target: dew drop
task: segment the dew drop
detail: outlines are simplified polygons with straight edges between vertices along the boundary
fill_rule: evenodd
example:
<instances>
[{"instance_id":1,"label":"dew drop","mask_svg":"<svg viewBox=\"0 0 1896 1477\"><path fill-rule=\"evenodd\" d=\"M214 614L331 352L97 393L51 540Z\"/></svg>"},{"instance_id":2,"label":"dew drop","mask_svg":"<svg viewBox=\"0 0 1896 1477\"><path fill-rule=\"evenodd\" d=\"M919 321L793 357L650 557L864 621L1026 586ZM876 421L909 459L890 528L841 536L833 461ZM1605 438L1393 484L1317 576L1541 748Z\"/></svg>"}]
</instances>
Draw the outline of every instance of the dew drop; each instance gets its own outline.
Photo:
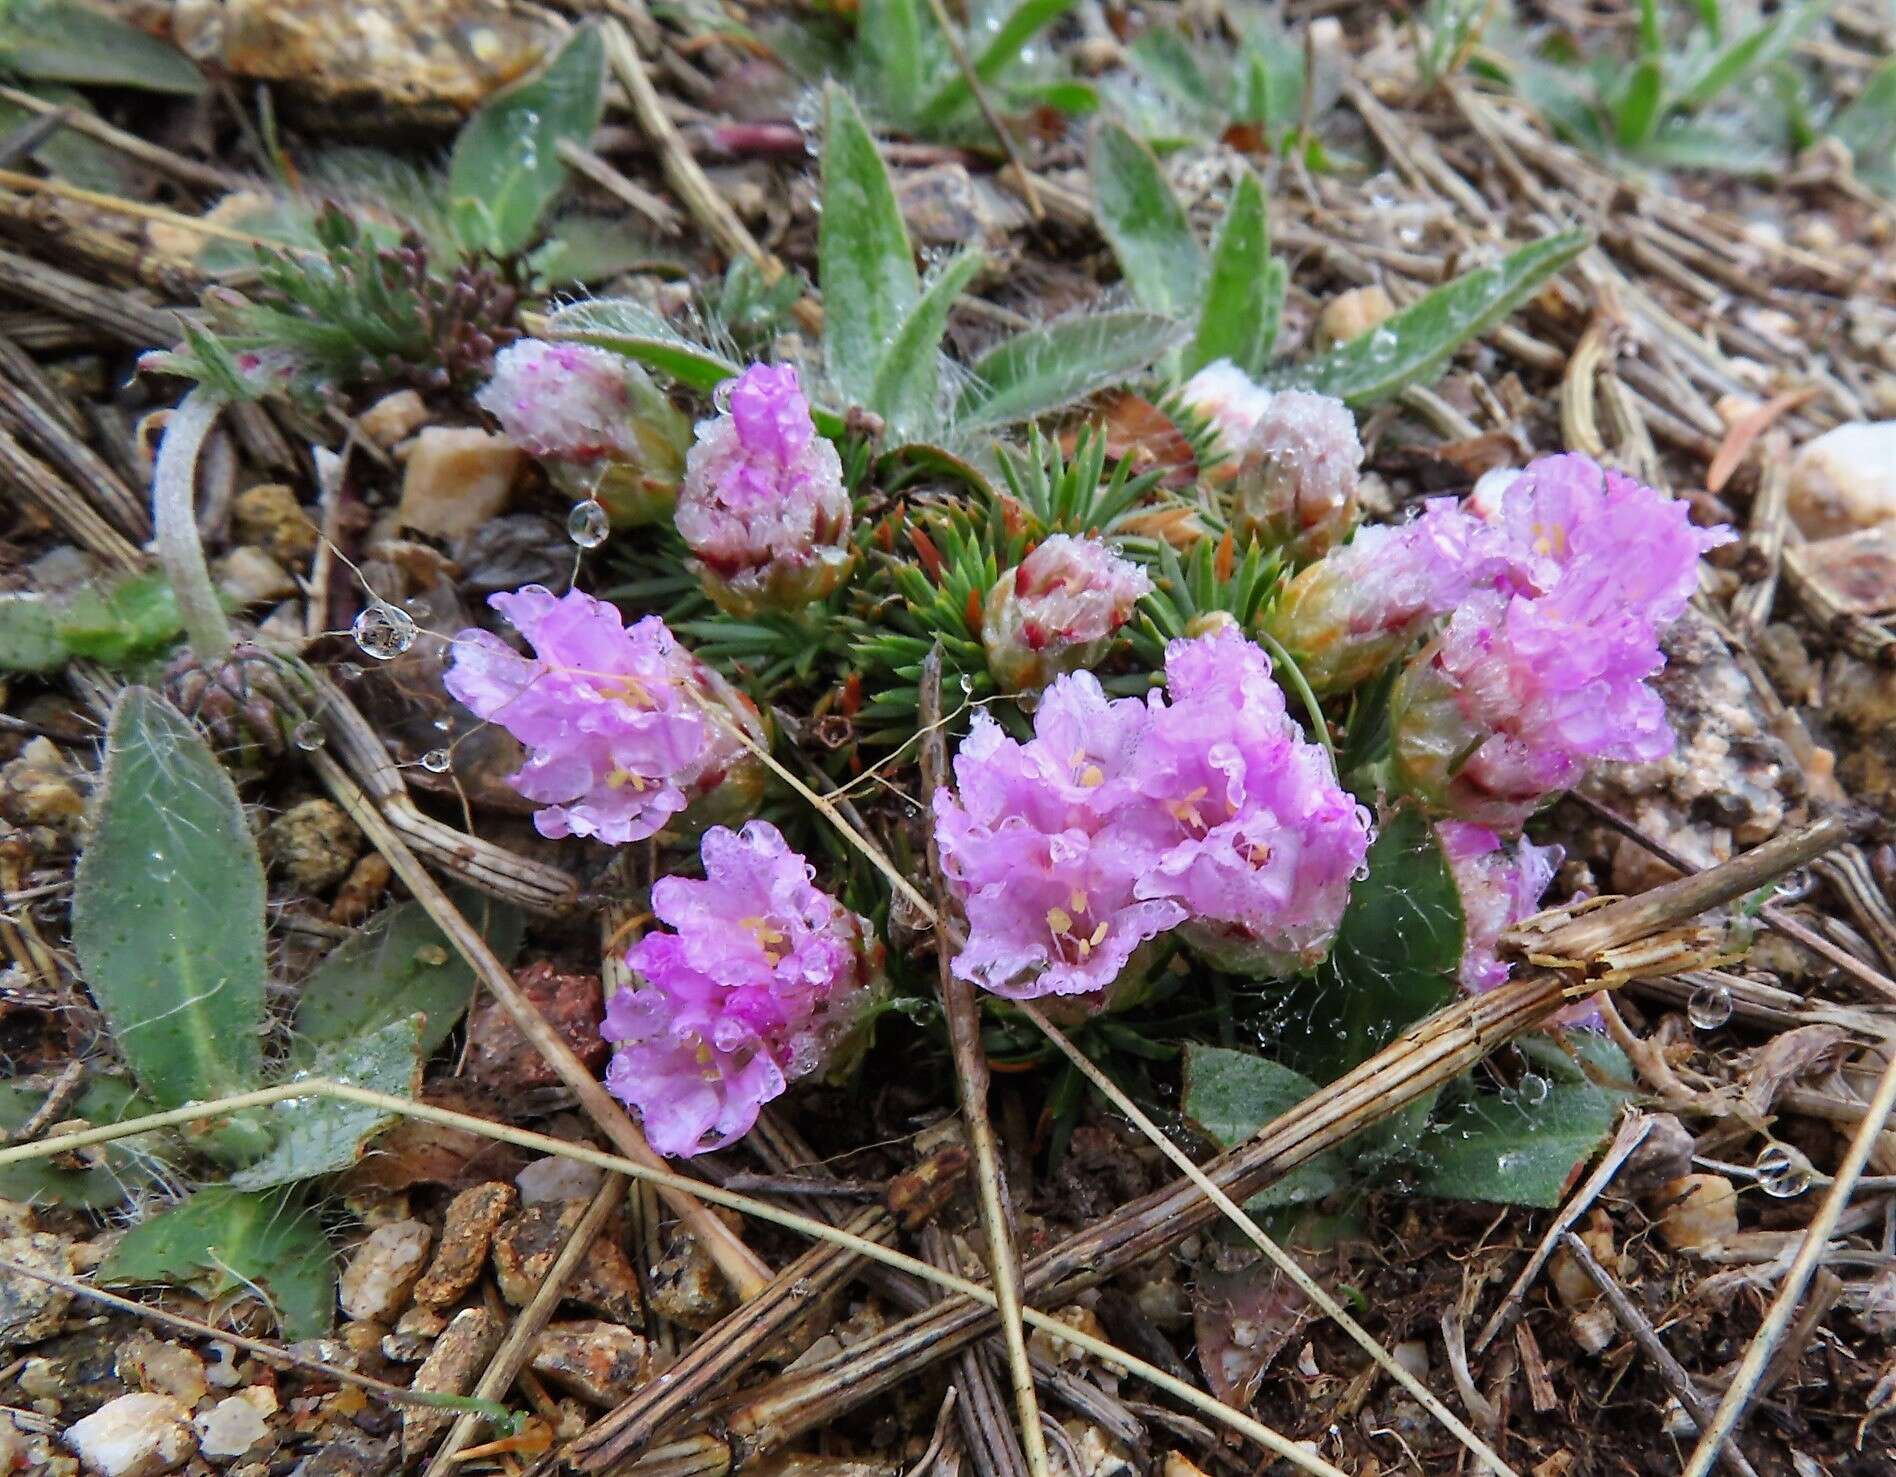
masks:
<instances>
[{"instance_id":1,"label":"dew drop","mask_svg":"<svg viewBox=\"0 0 1896 1477\"><path fill-rule=\"evenodd\" d=\"M420 759L421 767L432 773L446 773L451 765L451 755L446 748L437 747L424 752Z\"/></svg>"},{"instance_id":2,"label":"dew drop","mask_svg":"<svg viewBox=\"0 0 1896 1477\"><path fill-rule=\"evenodd\" d=\"M354 620L351 630L354 641L364 653L379 661L390 661L408 651L413 644L416 634L415 622L408 613L383 601L376 600L364 608Z\"/></svg>"},{"instance_id":3,"label":"dew drop","mask_svg":"<svg viewBox=\"0 0 1896 1477\"><path fill-rule=\"evenodd\" d=\"M1696 989L1688 1001L1687 1014L1692 1025L1698 1029L1709 1031L1723 1026L1732 1016L1733 1005L1729 988L1718 984L1705 984Z\"/></svg>"},{"instance_id":4,"label":"dew drop","mask_svg":"<svg viewBox=\"0 0 1896 1477\"><path fill-rule=\"evenodd\" d=\"M1755 1168L1759 1185L1768 1195L1782 1199L1798 1196L1808 1190L1813 1177L1811 1166L1803 1154L1787 1145L1775 1142L1766 1148L1756 1161Z\"/></svg>"},{"instance_id":5,"label":"dew drop","mask_svg":"<svg viewBox=\"0 0 1896 1477\"><path fill-rule=\"evenodd\" d=\"M436 731L444 733L450 731L453 726L453 719L446 714L433 720L432 726Z\"/></svg>"},{"instance_id":6,"label":"dew drop","mask_svg":"<svg viewBox=\"0 0 1896 1477\"><path fill-rule=\"evenodd\" d=\"M326 735L320 726L312 720L306 720L297 724L292 730L291 739L297 748L307 752L312 752L322 749L326 743Z\"/></svg>"},{"instance_id":7,"label":"dew drop","mask_svg":"<svg viewBox=\"0 0 1896 1477\"><path fill-rule=\"evenodd\" d=\"M713 393L713 405L716 412L721 415L727 415L731 413L731 399L734 382L727 380L716 387Z\"/></svg>"},{"instance_id":8,"label":"dew drop","mask_svg":"<svg viewBox=\"0 0 1896 1477\"><path fill-rule=\"evenodd\" d=\"M590 500L574 504L567 520L567 532L573 543L583 549L596 548L605 541L609 533L609 520L606 511L598 502Z\"/></svg>"},{"instance_id":9,"label":"dew drop","mask_svg":"<svg viewBox=\"0 0 1896 1477\"><path fill-rule=\"evenodd\" d=\"M1529 1073L1522 1077L1518 1085L1518 1091L1521 1102L1527 1106L1538 1106L1546 1101L1551 1091L1551 1085L1548 1079L1535 1073Z\"/></svg>"},{"instance_id":10,"label":"dew drop","mask_svg":"<svg viewBox=\"0 0 1896 1477\"><path fill-rule=\"evenodd\" d=\"M1802 900L1814 890L1816 880L1809 868L1798 868L1782 878L1776 886L1774 902L1793 902Z\"/></svg>"},{"instance_id":11,"label":"dew drop","mask_svg":"<svg viewBox=\"0 0 1896 1477\"><path fill-rule=\"evenodd\" d=\"M337 674L343 681L353 681L358 679L364 674L364 669L360 664L353 662L343 662L336 667Z\"/></svg>"}]
</instances>

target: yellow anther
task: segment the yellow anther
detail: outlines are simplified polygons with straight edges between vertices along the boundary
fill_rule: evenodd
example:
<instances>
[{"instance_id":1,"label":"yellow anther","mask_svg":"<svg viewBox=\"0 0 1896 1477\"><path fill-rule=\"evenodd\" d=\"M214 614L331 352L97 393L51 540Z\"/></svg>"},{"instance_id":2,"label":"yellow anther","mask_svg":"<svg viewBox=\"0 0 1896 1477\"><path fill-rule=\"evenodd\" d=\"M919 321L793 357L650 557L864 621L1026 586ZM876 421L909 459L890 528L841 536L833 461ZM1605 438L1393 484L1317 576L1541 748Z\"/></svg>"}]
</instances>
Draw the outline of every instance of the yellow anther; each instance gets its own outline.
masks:
<instances>
[{"instance_id":1,"label":"yellow anther","mask_svg":"<svg viewBox=\"0 0 1896 1477\"><path fill-rule=\"evenodd\" d=\"M1090 788L1102 785L1105 777L1102 769L1096 765L1089 765L1081 772L1080 779L1082 786Z\"/></svg>"},{"instance_id":2,"label":"yellow anther","mask_svg":"<svg viewBox=\"0 0 1896 1477\"><path fill-rule=\"evenodd\" d=\"M1055 936L1067 935L1073 926L1073 919L1066 911L1058 907L1047 910L1046 920L1050 930Z\"/></svg>"},{"instance_id":3,"label":"yellow anther","mask_svg":"<svg viewBox=\"0 0 1896 1477\"><path fill-rule=\"evenodd\" d=\"M1070 896L1070 905L1075 913L1082 913L1088 910L1089 902L1088 897L1085 892L1076 888L1072 892Z\"/></svg>"}]
</instances>

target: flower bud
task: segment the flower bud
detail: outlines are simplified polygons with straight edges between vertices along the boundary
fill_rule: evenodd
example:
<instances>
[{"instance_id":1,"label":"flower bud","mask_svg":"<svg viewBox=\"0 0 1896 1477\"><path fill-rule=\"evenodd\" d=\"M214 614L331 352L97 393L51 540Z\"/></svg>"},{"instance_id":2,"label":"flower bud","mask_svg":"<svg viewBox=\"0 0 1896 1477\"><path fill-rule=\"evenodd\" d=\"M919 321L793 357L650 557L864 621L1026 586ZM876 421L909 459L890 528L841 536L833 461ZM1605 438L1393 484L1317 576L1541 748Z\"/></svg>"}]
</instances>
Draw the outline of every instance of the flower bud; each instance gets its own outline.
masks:
<instances>
[{"instance_id":1,"label":"flower bud","mask_svg":"<svg viewBox=\"0 0 1896 1477\"><path fill-rule=\"evenodd\" d=\"M1187 408L1210 422L1219 437L1220 447L1234 461L1240 455L1257 423L1271 404L1274 393L1258 385L1229 360L1221 359L1196 372L1179 391L1179 399ZM1229 475L1233 462L1225 462L1213 476Z\"/></svg>"},{"instance_id":2,"label":"flower bud","mask_svg":"<svg viewBox=\"0 0 1896 1477\"><path fill-rule=\"evenodd\" d=\"M602 349L564 342L522 339L499 352L491 378L475 397L516 445L547 462L553 479L574 496L594 497L604 506L614 526L634 526L660 519L671 511L690 439L690 424L637 363Z\"/></svg>"},{"instance_id":3,"label":"flower bud","mask_svg":"<svg viewBox=\"0 0 1896 1477\"><path fill-rule=\"evenodd\" d=\"M1153 588L1145 572L1100 540L1056 534L1043 541L1016 566L1004 573L987 594L981 631L990 671L1002 689L1011 692L1037 691L1059 675L1093 665L1104 656L1112 636L1130 617L1134 604Z\"/></svg>"},{"instance_id":4,"label":"flower bud","mask_svg":"<svg viewBox=\"0 0 1896 1477\"><path fill-rule=\"evenodd\" d=\"M1284 547L1299 564L1319 558L1346 537L1356 521L1358 469L1364 456L1353 416L1340 399L1301 391L1283 391L1274 396L1250 433L1234 478L1231 528L1239 539L1254 538L1268 547Z\"/></svg>"},{"instance_id":5,"label":"flower bud","mask_svg":"<svg viewBox=\"0 0 1896 1477\"><path fill-rule=\"evenodd\" d=\"M696 558L694 564L714 602L732 615L794 610L833 591L845 579L853 559L848 540L851 506L836 448L817 434L794 368L756 364L728 386L728 409L697 426L676 511L677 528Z\"/></svg>"}]
</instances>

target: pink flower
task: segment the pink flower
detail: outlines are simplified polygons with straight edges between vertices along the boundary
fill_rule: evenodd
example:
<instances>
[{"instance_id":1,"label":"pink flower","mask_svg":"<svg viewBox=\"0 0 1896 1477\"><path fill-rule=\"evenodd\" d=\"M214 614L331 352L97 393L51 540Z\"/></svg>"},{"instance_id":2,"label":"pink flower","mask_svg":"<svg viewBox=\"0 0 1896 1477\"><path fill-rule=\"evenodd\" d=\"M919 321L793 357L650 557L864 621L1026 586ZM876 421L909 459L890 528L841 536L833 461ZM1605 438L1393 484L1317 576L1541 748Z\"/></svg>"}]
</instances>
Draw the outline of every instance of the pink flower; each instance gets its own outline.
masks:
<instances>
[{"instance_id":1,"label":"pink flower","mask_svg":"<svg viewBox=\"0 0 1896 1477\"><path fill-rule=\"evenodd\" d=\"M1668 755L1674 743L1662 700L1645 681L1665 665L1658 635L1683 609L1696 583L1699 556L1731 534L1692 527L1682 504L1583 458L1567 456L1534 463L1504 495L1498 521L1516 556L1507 578L1465 599L1436 643L1405 670L1392 696L1397 770L1416 793L1457 818L1514 832L1549 794L1575 785L1598 760L1648 761Z\"/></svg>"},{"instance_id":2,"label":"pink flower","mask_svg":"<svg viewBox=\"0 0 1896 1477\"><path fill-rule=\"evenodd\" d=\"M652 888L652 911L674 931L648 933L631 948L626 960L644 983L619 992L610 1003L601 1034L620 1045L605 1075L609 1090L639 1111L649 1142L662 1154L686 1157L722 1147L750 1130L762 1105L780 1095L790 1081L819 1071L871 1002L881 959L870 925L813 884L811 867L768 822L752 821L740 833L714 826L702 840L704 880L664 877Z\"/></svg>"},{"instance_id":3,"label":"pink flower","mask_svg":"<svg viewBox=\"0 0 1896 1477\"><path fill-rule=\"evenodd\" d=\"M476 395L476 403L498 419L505 433L515 444L536 457L588 463L603 458L637 460L640 448L631 423L631 399L628 387L628 361L604 349L528 338L507 346L496 355L490 380Z\"/></svg>"},{"instance_id":4,"label":"pink flower","mask_svg":"<svg viewBox=\"0 0 1896 1477\"><path fill-rule=\"evenodd\" d=\"M794 609L830 593L847 574L851 558L848 537L852 509L835 446L817 435L794 368L756 364L727 386L729 409L698 425L674 517L714 600L733 613Z\"/></svg>"},{"instance_id":5,"label":"pink flower","mask_svg":"<svg viewBox=\"0 0 1896 1477\"><path fill-rule=\"evenodd\" d=\"M1460 895L1464 914L1465 944L1458 978L1468 993L1484 993L1508 981L1510 968L1500 957L1498 947L1502 933L1539 910L1541 899L1564 855L1560 846L1538 846L1523 839L1507 845L1489 828L1460 821L1440 821L1435 827ZM1555 1018L1562 1025L1592 1025L1598 1021L1598 1009L1584 1000L1562 1010Z\"/></svg>"},{"instance_id":6,"label":"pink flower","mask_svg":"<svg viewBox=\"0 0 1896 1477\"><path fill-rule=\"evenodd\" d=\"M1111 637L1128 620L1137 601L1152 590L1152 583L1144 571L1099 540L1058 534L1048 537L995 583L986 596L982 633L990 671L1003 689L1012 692L1037 690L1058 675L1092 665L1104 656Z\"/></svg>"},{"instance_id":7,"label":"pink flower","mask_svg":"<svg viewBox=\"0 0 1896 1477\"><path fill-rule=\"evenodd\" d=\"M1209 421L1217 433L1222 449L1233 458L1240 456L1252 430L1272 402L1273 392L1258 385L1228 359L1220 359L1206 366L1193 375L1179 391L1179 399L1189 409Z\"/></svg>"},{"instance_id":8,"label":"pink flower","mask_svg":"<svg viewBox=\"0 0 1896 1477\"><path fill-rule=\"evenodd\" d=\"M753 760L737 735L737 725L755 726L735 694L676 641L661 619L647 616L627 631L616 608L575 590L559 597L536 585L489 599L534 648L534 658L524 657L493 634L471 628L456 635L445 686L480 717L498 723L528 748L527 762L509 781L524 795L546 806L535 814L536 827L546 836L588 835L616 844L648 838L691 803L733 778L748 779Z\"/></svg>"},{"instance_id":9,"label":"pink flower","mask_svg":"<svg viewBox=\"0 0 1896 1477\"><path fill-rule=\"evenodd\" d=\"M1185 909L1173 901L1140 899L1134 890L1157 849L1140 831L1150 810L1127 784L1128 760L1149 723L1146 706L1137 699L1108 700L1095 677L1083 672L1060 677L1047 689L1035 714L1035 738L1024 744L1006 735L986 712L978 712L955 761L958 796L943 788L934 797L936 833L945 871L963 898L970 936L954 962L955 973L997 994L1017 998L1100 993L1113 983L1143 943L1184 921Z\"/></svg>"},{"instance_id":10,"label":"pink flower","mask_svg":"<svg viewBox=\"0 0 1896 1477\"><path fill-rule=\"evenodd\" d=\"M1034 739L1021 744L980 713L955 762L958 793L938 792L933 803L944 868L962 898L970 935L954 966L960 976L1005 996L1100 995L1124 973L1137 976L1139 949L1151 939L1186 924L1188 938L1237 968L1284 971L1322 956L1367 849L1370 818L1336 784L1325 755L1300 737L1271 678L1267 658L1233 629L1173 643L1166 656L1171 698L1109 700L1090 673L1062 675L1048 687L1036 712Z\"/></svg>"},{"instance_id":11,"label":"pink flower","mask_svg":"<svg viewBox=\"0 0 1896 1477\"><path fill-rule=\"evenodd\" d=\"M1285 546L1299 563L1320 557L1347 535L1356 521L1358 471L1364 455L1352 413L1340 399L1297 390L1276 393L1250 433L1235 477L1232 528L1240 537L1254 537L1269 546Z\"/></svg>"},{"instance_id":12,"label":"pink flower","mask_svg":"<svg viewBox=\"0 0 1896 1477\"><path fill-rule=\"evenodd\" d=\"M1230 627L1194 639L1174 641L1166 652L1169 704L1152 701L1148 731L1132 764L1131 781L1153 812L1142 831L1159 839L1159 854L1135 887L1138 897L1174 899L1191 912L1183 931L1189 941L1221 967L1258 975L1284 974L1316 964L1325 955L1371 840L1371 815L1339 786L1325 751L1304 739L1288 716L1267 655Z\"/></svg>"}]
</instances>

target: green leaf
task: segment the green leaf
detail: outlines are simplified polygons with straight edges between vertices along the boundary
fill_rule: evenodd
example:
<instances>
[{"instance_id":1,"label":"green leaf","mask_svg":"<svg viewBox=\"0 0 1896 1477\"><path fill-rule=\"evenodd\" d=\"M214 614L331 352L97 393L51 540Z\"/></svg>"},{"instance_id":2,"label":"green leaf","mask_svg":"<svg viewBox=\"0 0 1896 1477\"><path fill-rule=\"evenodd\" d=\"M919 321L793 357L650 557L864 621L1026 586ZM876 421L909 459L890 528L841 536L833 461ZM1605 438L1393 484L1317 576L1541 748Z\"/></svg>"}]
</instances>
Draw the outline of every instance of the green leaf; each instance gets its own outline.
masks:
<instances>
[{"instance_id":1,"label":"green leaf","mask_svg":"<svg viewBox=\"0 0 1896 1477\"><path fill-rule=\"evenodd\" d=\"M1318 1090L1316 1083L1287 1067L1247 1052L1191 1043L1186 1048L1182 1110L1224 1149L1230 1149L1252 1137L1258 1130L1293 1109ZM1345 1160L1335 1151L1326 1151L1300 1166L1246 1203L1251 1212L1320 1199L1336 1191L1346 1180Z\"/></svg>"},{"instance_id":2,"label":"green leaf","mask_svg":"<svg viewBox=\"0 0 1896 1477\"><path fill-rule=\"evenodd\" d=\"M1117 122L1102 122L1095 132L1090 163L1096 219L1138 303L1153 312L1195 317L1201 305L1206 267L1204 253L1152 150Z\"/></svg>"},{"instance_id":3,"label":"green leaf","mask_svg":"<svg viewBox=\"0 0 1896 1477\"><path fill-rule=\"evenodd\" d=\"M1896 192L1896 58L1890 59L1873 73L1860 94L1833 119L1829 132L1849 147L1859 176L1884 192Z\"/></svg>"},{"instance_id":4,"label":"green leaf","mask_svg":"<svg viewBox=\"0 0 1896 1477\"><path fill-rule=\"evenodd\" d=\"M1128 49L1128 59L1140 75L1206 126L1211 126L1225 110L1223 102L1200 66L1191 48L1177 30L1168 25L1157 25L1142 33Z\"/></svg>"},{"instance_id":5,"label":"green leaf","mask_svg":"<svg viewBox=\"0 0 1896 1477\"><path fill-rule=\"evenodd\" d=\"M368 927L338 944L304 982L297 1004L291 1065L306 1066L319 1051L359 1039L419 1013L427 1018L419 1039L424 1058L442 1046L472 998L477 985L472 970L418 902L406 902L383 911ZM510 906L466 892L456 898L502 963L512 961L524 935L524 915Z\"/></svg>"},{"instance_id":6,"label":"green leaf","mask_svg":"<svg viewBox=\"0 0 1896 1477\"><path fill-rule=\"evenodd\" d=\"M69 126L61 126L34 148L30 156L54 175L73 184L103 193L129 194L138 187L137 167L128 157L111 146ZM22 89L48 103L80 113L96 116L96 110L80 91L67 87L44 84ZM5 136L45 115L41 112L8 102L0 102L0 136Z\"/></svg>"},{"instance_id":7,"label":"green leaf","mask_svg":"<svg viewBox=\"0 0 1896 1477\"><path fill-rule=\"evenodd\" d=\"M96 1211L119 1206L157 1178L151 1156L158 1147L157 1135L142 1135L95 1148L102 1161L96 1168L79 1170L56 1167L49 1159L31 1160L0 1167L0 1198L30 1204L50 1203ZM155 1110L126 1083L112 1078L94 1078L77 1097L64 1115L99 1127L148 1115ZM22 1128L43 1105L47 1090L0 1082L0 1132L11 1133Z\"/></svg>"},{"instance_id":8,"label":"green leaf","mask_svg":"<svg viewBox=\"0 0 1896 1477\"><path fill-rule=\"evenodd\" d=\"M249 1193L213 1185L132 1228L118 1242L98 1271L100 1281L117 1284L160 1283L193 1287L208 1297L222 1297L249 1287L262 1292L274 1310L283 1339L294 1340L320 1336L330 1330L335 1300L335 1279L330 1249L316 1215L289 1204L281 1194Z\"/></svg>"},{"instance_id":9,"label":"green leaf","mask_svg":"<svg viewBox=\"0 0 1896 1477\"><path fill-rule=\"evenodd\" d=\"M971 279L985 266L985 254L972 247L950 260L932 280L907 315L878 366L866 406L882 417L896 440L932 436L939 420L939 351L950 310Z\"/></svg>"},{"instance_id":10,"label":"green leaf","mask_svg":"<svg viewBox=\"0 0 1896 1477\"><path fill-rule=\"evenodd\" d=\"M63 666L69 658L69 651L58 630L58 605L48 597L30 592L0 594L0 672L35 673L54 671Z\"/></svg>"},{"instance_id":11,"label":"green leaf","mask_svg":"<svg viewBox=\"0 0 1896 1477\"><path fill-rule=\"evenodd\" d=\"M1386 817L1368 855L1368 874L1354 885L1330 955L1313 980L1287 991L1280 1014L1280 1038L1285 1055L1318 1080L1330 1080L1374 1054L1399 1032L1454 997L1465 929L1459 893L1433 826L1417 807L1406 805Z\"/></svg>"},{"instance_id":12,"label":"green leaf","mask_svg":"<svg viewBox=\"0 0 1896 1477\"><path fill-rule=\"evenodd\" d=\"M1533 1071L1506 1094L1478 1093L1432 1127L1417 1145L1418 1190L1438 1197L1552 1209L1562 1204L1575 1173L1605 1140L1628 1093L1598 1085L1570 1068L1559 1051L1544 1041L1522 1043ZM1587 1051L1613 1070L1605 1054L1620 1055L1610 1042L1597 1041ZM1630 1080L1631 1068L1620 1056L1617 1074Z\"/></svg>"},{"instance_id":13,"label":"green leaf","mask_svg":"<svg viewBox=\"0 0 1896 1477\"><path fill-rule=\"evenodd\" d=\"M1657 58L1664 52L1664 38L1662 25L1658 10L1658 0L1638 0L1639 24L1639 51L1643 58Z\"/></svg>"},{"instance_id":14,"label":"green leaf","mask_svg":"<svg viewBox=\"0 0 1896 1477\"><path fill-rule=\"evenodd\" d=\"M532 241L540 219L564 185L566 167L559 154L562 141L586 145L600 123L606 59L598 26L584 23L574 29L556 54L536 73L493 95L457 134L449 165L450 212L464 243L505 257L522 250Z\"/></svg>"},{"instance_id":15,"label":"green leaf","mask_svg":"<svg viewBox=\"0 0 1896 1477\"><path fill-rule=\"evenodd\" d=\"M1721 93L1768 60L1777 29L1772 23L1757 27L1711 55L1703 67L1680 88L1676 105L1688 109L1697 109L1713 101Z\"/></svg>"},{"instance_id":16,"label":"green leaf","mask_svg":"<svg viewBox=\"0 0 1896 1477\"><path fill-rule=\"evenodd\" d=\"M594 345L622 354L698 393L710 394L723 382L742 374L742 365L680 335L662 316L642 304L626 299L597 299L575 303L552 314L548 321L548 337Z\"/></svg>"},{"instance_id":17,"label":"green leaf","mask_svg":"<svg viewBox=\"0 0 1896 1477\"><path fill-rule=\"evenodd\" d=\"M73 905L73 941L81 972L110 1027L113 1040L145 1091L164 1109L242 1091L257 1085L261 1068L260 1036L265 1020L264 872L235 787L196 728L152 690L135 686L124 689L110 713L98 818L78 864Z\"/></svg>"},{"instance_id":18,"label":"green leaf","mask_svg":"<svg viewBox=\"0 0 1896 1477\"><path fill-rule=\"evenodd\" d=\"M973 57L973 71L984 84L994 82L1015 60L1036 34L1070 9L1075 0L1023 0L996 29L987 44ZM922 108L916 120L916 133L924 134L938 130L973 99L966 76L957 72Z\"/></svg>"},{"instance_id":19,"label":"green leaf","mask_svg":"<svg viewBox=\"0 0 1896 1477\"><path fill-rule=\"evenodd\" d=\"M822 160L822 208L819 226L819 269L824 300L824 350L829 373L844 396L866 406L887 350L918 300L921 291L910 243L883 160L852 99L834 82L825 89L826 130Z\"/></svg>"},{"instance_id":20,"label":"green leaf","mask_svg":"<svg viewBox=\"0 0 1896 1477\"><path fill-rule=\"evenodd\" d=\"M396 1116L377 1107L329 1098L293 1099L270 1105L262 1123L274 1142L267 1154L230 1176L229 1185L239 1190L262 1190L345 1170L357 1163L370 1139L394 1122ZM307 1066L288 1077L289 1082L322 1077L389 1095L411 1097L419 1090L423 1058L420 1047L423 1017L418 1014L391 1023L371 1033L316 1050L307 1057Z\"/></svg>"},{"instance_id":21,"label":"green leaf","mask_svg":"<svg viewBox=\"0 0 1896 1477\"><path fill-rule=\"evenodd\" d=\"M906 109L914 107L922 97L923 20L917 0L861 0L857 26L857 43L864 72L873 77L880 96Z\"/></svg>"},{"instance_id":22,"label":"green leaf","mask_svg":"<svg viewBox=\"0 0 1896 1477\"><path fill-rule=\"evenodd\" d=\"M1633 150L1650 137L1661 116L1664 85L1662 69L1658 61L1647 59L1636 64L1615 107L1615 136L1620 147Z\"/></svg>"},{"instance_id":23,"label":"green leaf","mask_svg":"<svg viewBox=\"0 0 1896 1477\"><path fill-rule=\"evenodd\" d=\"M1337 396L1360 410L1387 400L1409 385L1430 382L1458 347L1485 332L1528 299L1590 244L1588 232L1575 228L1518 249L1496 263L1480 267L1435 290L1377 327L1275 377L1278 384L1305 387Z\"/></svg>"},{"instance_id":24,"label":"green leaf","mask_svg":"<svg viewBox=\"0 0 1896 1477\"><path fill-rule=\"evenodd\" d=\"M1139 311L1120 311L1067 319L1018 335L992 348L971 366L972 379L960 396L954 416L961 429L969 430L1015 423L1055 411L1139 372L1185 339L1186 329L1170 318Z\"/></svg>"},{"instance_id":25,"label":"green leaf","mask_svg":"<svg viewBox=\"0 0 1896 1477\"><path fill-rule=\"evenodd\" d=\"M1268 357L1276 331L1276 305L1273 301L1269 232L1263 191L1253 172L1244 169L1232 194L1224 222L1215 243L1196 337L1186 355L1182 371L1187 375L1216 360L1227 359L1250 376L1260 373Z\"/></svg>"},{"instance_id":26,"label":"green leaf","mask_svg":"<svg viewBox=\"0 0 1896 1477\"><path fill-rule=\"evenodd\" d=\"M110 585L87 585L67 599L59 619L60 637L72 654L117 667L172 643L183 629L174 593L162 571L131 575Z\"/></svg>"},{"instance_id":27,"label":"green leaf","mask_svg":"<svg viewBox=\"0 0 1896 1477\"><path fill-rule=\"evenodd\" d=\"M190 96L201 95L207 86L200 72L180 51L141 30L71 0L14 0L0 9L0 68L30 79L98 86L115 86Z\"/></svg>"}]
</instances>

